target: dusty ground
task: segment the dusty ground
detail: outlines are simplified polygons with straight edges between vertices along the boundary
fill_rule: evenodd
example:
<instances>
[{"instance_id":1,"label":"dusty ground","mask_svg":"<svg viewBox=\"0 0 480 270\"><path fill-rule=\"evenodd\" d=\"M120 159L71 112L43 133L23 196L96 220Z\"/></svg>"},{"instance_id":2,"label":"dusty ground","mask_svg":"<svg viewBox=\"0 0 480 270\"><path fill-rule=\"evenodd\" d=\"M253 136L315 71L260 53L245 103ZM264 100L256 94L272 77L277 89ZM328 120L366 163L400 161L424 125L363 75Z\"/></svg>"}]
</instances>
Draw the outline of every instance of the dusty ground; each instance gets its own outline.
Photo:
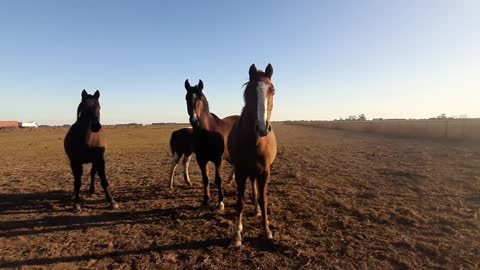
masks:
<instances>
[{"instance_id":1,"label":"dusty ground","mask_svg":"<svg viewBox=\"0 0 480 270\"><path fill-rule=\"evenodd\" d=\"M198 166L192 160L191 175L194 187L186 187L178 169L174 193L168 190L168 172L171 159L168 148L169 134L178 127L166 126L142 128L107 128L109 143L107 154L107 175L111 181L113 194L122 209L115 211L108 210L98 180L96 196L87 196L89 166L84 168L84 211L79 214L71 213L73 182L62 144L66 129L41 129L30 131L0 132L0 268L104 268L113 269L144 268L271 269L297 268L316 269L423 269L480 269L480 145L396 138L367 134L278 124L274 127L279 142L279 154L272 170L269 209L274 239L273 244L267 244L257 238L261 232L260 220L252 217L253 207L249 203L244 221L245 240L242 249L228 247L233 228L235 185L226 186L226 209L224 213L215 213L216 189L212 189L212 209L200 208L202 193Z\"/></svg>"}]
</instances>

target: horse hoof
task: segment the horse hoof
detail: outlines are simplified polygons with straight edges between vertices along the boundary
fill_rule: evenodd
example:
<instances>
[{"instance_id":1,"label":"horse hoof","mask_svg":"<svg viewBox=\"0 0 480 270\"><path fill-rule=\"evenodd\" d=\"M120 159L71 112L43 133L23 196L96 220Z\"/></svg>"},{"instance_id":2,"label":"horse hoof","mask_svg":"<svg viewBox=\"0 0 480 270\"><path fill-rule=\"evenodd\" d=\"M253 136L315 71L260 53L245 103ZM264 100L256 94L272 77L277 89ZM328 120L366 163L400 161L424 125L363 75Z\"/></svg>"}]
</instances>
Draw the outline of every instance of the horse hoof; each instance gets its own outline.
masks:
<instances>
[{"instance_id":1,"label":"horse hoof","mask_svg":"<svg viewBox=\"0 0 480 270\"><path fill-rule=\"evenodd\" d=\"M264 232L264 237L269 240L272 240L273 238L272 232L270 230L266 232Z\"/></svg>"},{"instance_id":2,"label":"horse hoof","mask_svg":"<svg viewBox=\"0 0 480 270\"><path fill-rule=\"evenodd\" d=\"M114 201L110 203L110 209L114 210L119 209L119 204L116 202Z\"/></svg>"},{"instance_id":3,"label":"horse hoof","mask_svg":"<svg viewBox=\"0 0 480 270\"><path fill-rule=\"evenodd\" d=\"M80 213L81 211L81 205L79 204L75 204L74 207L73 212L76 213Z\"/></svg>"},{"instance_id":4,"label":"horse hoof","mask_svg":"<svg viewBox=\"0 0 480 270\"><path fill-rule=\"evenodd\" d=\"M224 203L222 202L220 202L217 207L218 211L223 211L225 207L224 208Z\"/></svg>"},{"instance_id":5,"label":"horse hoof","mask_svg":"<svg viewBox=\"0 0 480 270\"><path fill-rule=\"evenodd\" d=\"M242 245L242 241L239 239L233 239L231 243L231 246L237 248L241 247Z\"/></svg>"}]
</instances>

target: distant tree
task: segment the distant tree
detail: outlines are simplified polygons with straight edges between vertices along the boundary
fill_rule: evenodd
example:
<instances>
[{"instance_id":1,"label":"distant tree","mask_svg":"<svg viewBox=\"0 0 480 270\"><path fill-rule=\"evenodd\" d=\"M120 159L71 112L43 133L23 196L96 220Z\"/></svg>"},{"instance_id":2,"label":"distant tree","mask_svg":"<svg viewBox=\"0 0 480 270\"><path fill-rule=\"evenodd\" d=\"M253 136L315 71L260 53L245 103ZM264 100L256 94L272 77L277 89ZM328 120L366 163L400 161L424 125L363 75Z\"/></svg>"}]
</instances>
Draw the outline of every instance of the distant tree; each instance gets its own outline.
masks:
<instances>
[{"instance_id":1,"label":"distant tree","mask_svg":"<svg viewBox=\"0 0 480 270\"><path fill-rule=\"evenodd\" d=\"M357 120L357 116L353 115L349 115L351 116L348 116L347 120L352 121L356 121Z\"/></svg>"},{"instance_id":2,"label":"distant tree","mask_svg":"<svg viewBox=\"0 0 480 270\"><path fill-rule=\"evenodd\" d=\"M361 114L358 116L358 120L361 121L366 121L367 120L365 114Z\"/></svg>"},{"instance_id":3,"label":"distant tree","mask_svg":"<svg viewBox=\"0 0 480 270\"><path fill-rule=\"evenodd\" d=\"M435 118L439 119L447 119L447 117L445 113L443 113L441 114Z\"/></svg>"}]
</instances>

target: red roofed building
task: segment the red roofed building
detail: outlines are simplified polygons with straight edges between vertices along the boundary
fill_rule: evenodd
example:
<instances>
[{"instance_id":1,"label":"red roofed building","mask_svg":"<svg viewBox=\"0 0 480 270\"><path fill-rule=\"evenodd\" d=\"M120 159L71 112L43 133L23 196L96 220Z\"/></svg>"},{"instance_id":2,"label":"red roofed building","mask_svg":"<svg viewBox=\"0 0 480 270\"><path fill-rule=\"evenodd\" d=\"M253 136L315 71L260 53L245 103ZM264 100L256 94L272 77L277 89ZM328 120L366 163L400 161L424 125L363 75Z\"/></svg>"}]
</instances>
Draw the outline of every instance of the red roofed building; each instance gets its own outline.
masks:
<instances>
[{"instance_id":1,"label":"red roofed building","mask_svg":"<svg viewBox=\"0 0 480 270\"><path fill-rule=\"evenodd\" d=\"M0 128L7 127L19 127L19 122L15 121L0 121Z\"/></svg>"}]
</instances>

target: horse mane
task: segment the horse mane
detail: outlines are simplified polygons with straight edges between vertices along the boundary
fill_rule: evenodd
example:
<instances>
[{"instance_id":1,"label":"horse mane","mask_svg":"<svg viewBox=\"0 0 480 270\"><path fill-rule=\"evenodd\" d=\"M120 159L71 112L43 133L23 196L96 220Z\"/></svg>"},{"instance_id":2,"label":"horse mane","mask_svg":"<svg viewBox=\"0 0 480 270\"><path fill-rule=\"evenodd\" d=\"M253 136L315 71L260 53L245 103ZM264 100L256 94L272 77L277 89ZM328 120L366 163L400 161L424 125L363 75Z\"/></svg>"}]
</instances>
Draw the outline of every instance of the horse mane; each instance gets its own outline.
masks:
<instances>
[{"instance_id":1,"label":"horse mane","mask_svg":"<svg viewBox=\"0 0 480 270\"><path fill-rule=\"evenodd\" d=\"M220 118L215 114L214 113L210 113L213 118L217 120L220 120Z\"/></svg>"},{"instance_id":2,"label":"horse mane","mask_svg":"<svg viewBox=\"0 0 480 270\"><path fill-rule=\"evenodd\" d=\"M207 100L206 96L202 93L200 93L200 97L203 99L204 103L204 112L210 113L208 100ZM211 114L213 115L212 112Z\"/></svg>"}]
</instances>

